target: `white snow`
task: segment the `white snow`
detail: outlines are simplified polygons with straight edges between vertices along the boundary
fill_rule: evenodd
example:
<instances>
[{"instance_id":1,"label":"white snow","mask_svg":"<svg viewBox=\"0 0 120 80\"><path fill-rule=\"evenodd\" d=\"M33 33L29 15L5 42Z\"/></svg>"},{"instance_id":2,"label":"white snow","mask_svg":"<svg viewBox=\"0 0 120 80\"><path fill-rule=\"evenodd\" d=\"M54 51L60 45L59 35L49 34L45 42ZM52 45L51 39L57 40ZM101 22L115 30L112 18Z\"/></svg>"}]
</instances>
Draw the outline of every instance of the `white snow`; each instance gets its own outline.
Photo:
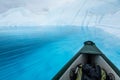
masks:
<instances>
[{"instance_id":1,"label":"white snow","mask_svg":"<svg viewBox=\"0 0 120 80\"><path fill-rule=\"evenodd\" d=\"M16 0L18 1L13 3L7 4L7 1L0 1L1 2L3 3L3 7L1 4L2 9L0 12L1 12L0 17L0 26L12 26L17 25L21 26L26 25L38 25L36 26L43 25L79 25L86 26L97 25L95 24L99 25L103 24L107 25L118 26L120 25L119 20L120 12L119 14L120 7L119 5L120 1L116 0L79 0L59 0L61 1L55 0L50 0L52 1L44 0L36 0L24 1ZM18 5L20 6L16 6L10 7L14 4Z\"/></svg>"}]
</instances>

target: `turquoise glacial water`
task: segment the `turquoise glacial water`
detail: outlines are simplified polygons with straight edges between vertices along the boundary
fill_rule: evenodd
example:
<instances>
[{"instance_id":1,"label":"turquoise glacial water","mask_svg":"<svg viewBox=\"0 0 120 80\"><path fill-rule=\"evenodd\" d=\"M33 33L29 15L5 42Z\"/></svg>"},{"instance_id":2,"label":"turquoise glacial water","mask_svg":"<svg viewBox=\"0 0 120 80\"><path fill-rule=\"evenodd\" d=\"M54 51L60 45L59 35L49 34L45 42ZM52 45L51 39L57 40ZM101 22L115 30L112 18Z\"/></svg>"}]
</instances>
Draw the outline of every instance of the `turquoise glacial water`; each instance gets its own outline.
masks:
<instances>
[{"instance_id":1,"label":"turquoise glacial water","mask_svg":"<svg viewBox=\"0 0 120 80\"><path fill-rule=\"evenodd\" d=\"M0 80L51 80L54 75L74 56L81 48L83 46L83 42L89 40L91 40L95 42L98 47L120 70L120 62L119 64L120 56L120 40L119 38L112 35L99 28L86 27L66 26L62 26L53 27L49 26L47 27L42 27L18 28L1 29L0 36Z\"/></svg>"}]
</instances>

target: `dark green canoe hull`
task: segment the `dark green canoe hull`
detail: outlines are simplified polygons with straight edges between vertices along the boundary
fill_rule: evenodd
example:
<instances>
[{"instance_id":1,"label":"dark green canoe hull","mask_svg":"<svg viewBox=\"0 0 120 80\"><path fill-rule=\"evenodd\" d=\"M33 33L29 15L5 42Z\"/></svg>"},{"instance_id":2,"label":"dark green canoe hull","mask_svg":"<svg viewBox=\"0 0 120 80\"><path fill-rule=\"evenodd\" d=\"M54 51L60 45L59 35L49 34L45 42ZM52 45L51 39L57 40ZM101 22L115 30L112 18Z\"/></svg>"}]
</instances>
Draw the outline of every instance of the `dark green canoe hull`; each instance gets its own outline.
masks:
<instances>
[{"instance_id":1,"label":"dark green canoe hull","mask_svg":"<svg viewBox=\"0 0 120 80\"><path fill-rule=\"evenodd\" d=\"M94 43L91 41L88 41L84 42L84 45L81 49L68 63L54 76L52 80L59 80L64 74L67 70L72 64L73 63L74 63L77 58L81 55L85 55L89 56L87 55L94 56L100 56L103 60L104 58L104 62L108 64L106 65L109 65L115 73L115 74L117 77L117 79L115 80L119 79L120 80L120 72L118 68L103 54L96 46L95 43ZM60 79L63 80L64 80L64 78Z\"/></svg>"}]
</instances>

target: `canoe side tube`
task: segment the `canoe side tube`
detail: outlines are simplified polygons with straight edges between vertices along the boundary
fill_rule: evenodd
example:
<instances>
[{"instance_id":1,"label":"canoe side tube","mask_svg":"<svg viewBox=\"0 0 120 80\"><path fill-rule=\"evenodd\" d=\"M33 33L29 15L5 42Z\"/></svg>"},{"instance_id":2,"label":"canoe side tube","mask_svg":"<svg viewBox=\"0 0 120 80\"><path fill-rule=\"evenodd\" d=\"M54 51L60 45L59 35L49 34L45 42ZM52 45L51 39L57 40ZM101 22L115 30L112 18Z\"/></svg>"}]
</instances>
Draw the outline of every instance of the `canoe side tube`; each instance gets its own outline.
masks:
<instances>
[{"instance_id":1,"label":"canoe side tube","mask_svg":"<svg viewBox=\"0 0 120 80\"><path fill-rule=\"evenodd\" d=\"M80 55L81 53L78 52L69 62L65 65L64 66L53 78L52 80L59 80L60 78L71 65Z\"/></svg>"}]
</instances>

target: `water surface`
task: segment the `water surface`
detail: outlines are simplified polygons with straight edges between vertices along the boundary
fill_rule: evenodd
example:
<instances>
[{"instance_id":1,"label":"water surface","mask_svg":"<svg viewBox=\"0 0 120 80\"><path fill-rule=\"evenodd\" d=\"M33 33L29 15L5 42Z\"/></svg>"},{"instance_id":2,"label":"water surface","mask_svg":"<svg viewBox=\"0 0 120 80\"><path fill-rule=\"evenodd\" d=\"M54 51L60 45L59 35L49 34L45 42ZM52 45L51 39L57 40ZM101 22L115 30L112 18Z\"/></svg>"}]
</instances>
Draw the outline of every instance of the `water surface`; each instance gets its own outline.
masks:
<instances>
[{"instance_id":1,"label":"water surface","mask_svg":"<svg viewBox=\"0 0 120 80\"><path fill-rule=\"evenodd\" d=\"M66 64L80 49L83 45L83 42L89 40L91 40L95 42L98 47L120 70L120 63L118 62L120 59L119 60L120 54L120 47L119 38L112 35L99 28L86 27L66 26L59 26L55 27L49 26L47 27L41 27L19 28L15 27L13 28L5 29L1 29L0 36L0 80L49 80Z\"/></svg>"}]
</instances>

